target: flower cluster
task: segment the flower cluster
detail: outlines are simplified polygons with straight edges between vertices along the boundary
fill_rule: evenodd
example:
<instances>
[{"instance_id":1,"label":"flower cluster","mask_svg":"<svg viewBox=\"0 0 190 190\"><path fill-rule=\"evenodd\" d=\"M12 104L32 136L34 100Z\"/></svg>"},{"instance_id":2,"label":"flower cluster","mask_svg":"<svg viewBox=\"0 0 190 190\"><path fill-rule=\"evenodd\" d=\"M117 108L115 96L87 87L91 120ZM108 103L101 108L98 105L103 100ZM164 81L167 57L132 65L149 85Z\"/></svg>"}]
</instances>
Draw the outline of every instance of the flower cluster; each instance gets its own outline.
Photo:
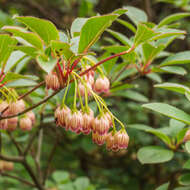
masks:
<instances>
[{"instance_id":1,"label":"flower cluster","mask_svg":"<svg viewBox=\"0 0 190 190\"><path fill-rule=\"evenodd\" d=\"M94 71L89 71L85 76L81 77L76 73L73 72L71 76L72 76L75 83L75 92L74 97L73 108L70 108L64 104L67 91L69 86L69 82L68 82L63 101L62 105L58 106L55 112L55 117L56 125L62 127L66 130L69 130L77 134L83 133L84 135L88 135L92 132L92 138L93 142L99 145L103 145L105 143L108 150L117 151L121 149L127 149L129 141L129 137L125 130L124 125L119 121L122 127L122 129L118 131L116 129L114 120L115 116L109 111L105 103L102 98L97 93L108 93L110 89L110 83L108 78L104 76L101 76L94 80ZM93 110L89 108L88 103L88 97L94 97L95 100L99 109L99 114L95 117ZM46 84L47 88L55 89L55 83L49 83L46 79ZM76 107L77 96L80 103L80 110ZM85 105L82 103L85 102ZM48 75L54 75L50 74Z\"/></svg>"},{"instance_id":2,"label":"flower cluster","mask_svg":"<svg viewBox=\"0 0 190 190\"><path fill-rule=\"evenodd\" d=\"M19 119L17 116L15 117L0 120L0 129L11 131L14 131L17 127L18 123L19 123L20 130L27 131L31 130L33 125L34 125L35 121L35 115L32 111L28 111L23 117ZM22 112L25 108L25 104L23 100L19 100L17 101L13 101L15 102L8 103L5 101L1 102L0 105L0 113L2 113L2 116L5 117L18 114L18 113Z\"/></svg>"},{"instance_id":3,"label":"flower cluster","mask_svg":"<svg viewBox=\"0 0 190 190\"><path fill-rule=\"evenodd\" d=\"M0 172L8 171L12 171L14 168L14 164L15 163L11 162L0 160Z\"/></svg>"}]
</instances>

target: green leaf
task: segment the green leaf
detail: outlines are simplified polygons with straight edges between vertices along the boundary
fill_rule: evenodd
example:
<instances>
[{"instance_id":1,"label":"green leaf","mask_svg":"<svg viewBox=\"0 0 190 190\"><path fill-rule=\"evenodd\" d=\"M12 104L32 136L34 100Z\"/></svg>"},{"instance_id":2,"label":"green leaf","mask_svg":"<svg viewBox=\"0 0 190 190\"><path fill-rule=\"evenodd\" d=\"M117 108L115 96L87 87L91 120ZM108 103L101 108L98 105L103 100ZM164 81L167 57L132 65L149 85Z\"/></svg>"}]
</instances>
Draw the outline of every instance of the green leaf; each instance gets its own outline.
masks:
<instances>
[{"instance_id":1,"label":"green leaf","mask_svg":"<svg viewBox=\"0 0 190 190\"><path fill-rule=\"evenodd\" d=\"M52 176L53 178L56 182L56 183L61 184L67 183L70 179L69 177L69 173L64 171L55 171Z\"/></svg>"},{"instance_id":2,"label":"green leaf","mask_svg":"<svg viewBox=\"0 0 190 190\"><path fill-rule=\"evenodd\" d=\"M74 37L79 36L82 28L85 23L88 19L86 18L77 18L72 22L71 29L71 33L72 37Z\"/></svg>"},{"instance_id":3,"label":"green leaf","mask_svg":"<svg viewBox=\"0 0 190 190\"><path fill-rule=\"evenodd\" d=\"M190 115L189 115L183 111L177 108L167 104L163 103L150 103L148 104L144 104L143 107L152 110L169 117L174 119L178 120L187 124L190 124Z\"/></svg>"},{"instance_id":4,"label":"green leaf","mask_svg":"<svg viewBox=\"0 0 190 190\"><path fill-rule=\"evenodd\" d=\"M163 84L158 84L153 87L161 88L169 90L183 94L185 94L185 92L189 92L190 94L190 88L187 87L183 85L174 83L161 83Z\"/></svg>"},{"instance_id":5,"label":"green leaf","mask_svg":"<svg viewBox=\"0 0 190 190\"><path fill-rule=\"evenodd\" d=\"M161 76L156 73L152 73L154 72L147 74L146 76L152 80L156 82L161 83L162 82L162 78L160 77Z\"/></svg>"},{"instance_id":6,"label":"green leaf","mask_svg":"<svg viewBox=\"0 0 190 190\"><path fill-rule=\"evenodd\" d=\"M189 171L190 167L190 159L188 160L187 160L183 166L183 169L188 169Z\"/></svg>"},{"instance_id":7,"label":"green leaf","mask_svg":"<svg viewBox=\"0 0 190 190\"><path fill-rule=\"evenodd\" d=\"M109 33L123 44L127 46L128 47L129 47L133 44L132 43L126 36L121 33L108 29L106 31Z\"/></svg>"},{"instance_id":8,"label":"green leaf","mask_svg":"<svg viewBox=\"0 0 190 190\"><path fill-rule=\"evenodd\" d=\"M3 81L3 82L7 82L6 83L14 81L20 79L30 79L30 77L23 75L11 72L7 72L5 77Z\"/></svg>"},{"instance_id":9,"label":"green leaf","mask_svg":"<svg viewBox=\"0 0 190 190\"><path fill-rule=\"evenodd\" d=\"M67 59L65 60L68 60L72 57L76 55L71 51L70 46L68 43L66 43L58 41L52 41L51 43L51 47L55 54L55 55L59 54L57 55L65 55L63 56Z\"/></svg>"},{"instance_id":10,"label":"green leaf","mask_svg":"<svg viewBox=\"0 0 190 190\"><path fill-rule=\"evenodd\" d=\"M118 92L111 94L114 96L118 96L128 98L136 101L143 102L148 102L148 98L138 92L130 90L125 90L127 91Z\"/></svg>"},{"instance_id":11,"label":"green leaf","mask_svg":"<svg viewBox=\"0 0 190 190\"><path fill-rule=\"evenodd\" d=\"M122 85L114 87L113 86L110 90L111 93L116 92L118 91L127 89L132 88L136 88L137 86L138 85L128 84L122 84Z\"/></svg>"},{"instance_id":12,"label":"green leaf","mask_svg":"<svg viewBox=\"0 0 190 190\"><path fill-rule=\"evenodd\" d=\"M30 46L15 46L14 49L21 51L29 56L33 57L34 58L39 54L38 50L34 47Z\"/></svg>"},{"instance_id":13,"label":"green leaf","mask_svg":"<svg viewBox=\"0 0 190 190\"><path fill-rule=\"evenodd\" d=\"M189 190L190 187L177 187L179 188L175 188L174 190Z\"/></svg>"},{"instance_id":14,"label":"green leaf","mask_svg":"<svg viewBox=\"0 0 190 190\"><path fill-rule=\"evenodd\" d=\"M158 130L160 129L155 129L151 127L141 124L135 124L131 125L128 125L128 127L133 128L140 130L142 130L146 132L150 133L156 136L160 139L166 144L169 145L171 144L171 140L170 139L167 135L160 131Z\"/></svg>"},{"instance_id":15,"label":"green leaf","mask_svg":"<svg viewBox=\"0 0 190 190\"><path fill-rule=\"evenodd\" d=\"M169 182L163 184L162 185L155 189L156 190L168 190L169 184Z\"/></svg>"},{"instance_id":16,"label":"green leaf","mask_svg":"<svg viewBox=\"0 0 190 190\"><path fill-rule=\"evenodd\" d=\"M175 13L177 14L173 14L166 17L162 20L161 21L158 25L158 28L163 26L166 25L170 24L171 23L180 19L190 16L190 13Z\"/></svg>"},{"instance_id":17,"label":"green leaf","mask_svg":"<svg viewBox=\"0 0 190 190\"><path fill-rule=\"evenodd\" d=\"M15 39L10 37L9 35L5 34L1 34L0 37L0 65L5 65L14 48L13 47L15 44L16 46L17 40Z\"/></svg>"},{"instance_id":18,"label":"green leaf","mask_svg":"<svg viewBox=\"0 0 190 190\"><path fill-rule=\"evenodd\" d=\"M170 130L170 135L173 137L177 137L178 136L179 138L179 134L183 128L184 128L186 124L185 124L174 119L170 119L169 125L170 127L169 126Z\"/></svg>"},{"instance_id":19,"label":"green leaf","mask_svg":"<svg viewBox=\"0 0 190 190\"><path fill-rule=\"evenodd\" d=\"M13 34L15 36L23 38L23 39L35 47L42 50L43 48L43 43L41 39L40 40L39 36L34 33L26 31L26 30L20 27L14 26L4 26L2 29Z\"/></svg>"},{"instance_id":20,"label":"green leaf","mask_svg":"<svg viewBox=\"0 0 190 190\"><path fill-rule=\"evenodd\" d=\"M178 134L177 135L177 144L178 144L182 143L185 135L188 129L189 128L185 128L181 130L180 130Z\"/></svg>"},{"instance_id":21,"label":"green leaf","mask_svg":"<svg viewBox=\"0 0 190 190\"><path fill-rule=\"evenodd\" d=\"M90 47L98 40L101 35L112 23L119 15L115 14L108 14L110 15L98 16L92 17L87 20L83 26L81 30L80 37L78 53L82 53L87 52Z\"/></svg>"},{"instance_id":22,"label":"green leaf","mask_svg":"<svg viewBox=\"0 0 190 190\"><path fill-rule=\"evenodd\" d=\"M125 6L124 9L125 7L128 11L127 10L126 15L131 19L129 20L133 21L137 26L139 22L147 22L148 20L148 18L145 12L140 9L139 9L135 7L129 6Z\"/></svg>"},{"instance_id":23,"label":"green leaf","mask_svg":"<svg viewBox=\"0 0 190 190\"><path fill-rule=\"evenodd\" d=\"M190 173L186 173L188 174L184 174L179 177L179 179L178 179L180 184L185 186L190 185Z\"/></svg>"},{"instance_id":24,"label":"green leaf","mask_svg":"<svg viewBox=\"0 0 190 190\"><path fill-rule=\"evenodd\" d=\"M76 189L77 190L85 190L90 184L89 179L86 177L80 177L76 179L74 183L74 185Z\"/></svg>"},{"instance_id":25,"label":"green leaf","mask_svg":"<svg viewBox=\"0 0 190 190\"><path fill-rule=\"evenodd\" d=\"M185 97L190 101L190 93L186 91L185 93Z\"/></svg>"},{"instance_id":26,"label":"green leaf","mask_svg":"<svg viewBox=\"0 0 190 190\"><path fill-rule=\"evenodd\" d=\"M134 42L136 47L137 46L141 44L141 43L145 43L146 42L155 36L159 34L155 33L151 28L148 28L145 24L139 23L137 27L137 31L135 35Z\"/></svg>"},{"instance_id":27,"label":"green leaf","mask_svg":"<svg viewBox=\"0 0 190 190\"><path fill-rule=\"evenodd\" d=\"M39 35L42 40L47 44L45 45L49 45L51 40L59 40L59 33L57 29L53 23L47 20L34 17L30 16L17 16L16 19L26 25L29 29Z\"/></svg>"},{"instance_id":28,"label":"green leaf","mask_svg":"<svg viewBox=\"0 0 190 190\"><path fill-rule=\"evenodd\" d=\"M155 47L149 43L144 43L142 47L143 49L143 53L145 58L145 62L149 62L148 61L152 62L157 55L165 48L165 45L161 44L156 47Z\"/></svg>"},{"instance_id":29,"label":"green leaf","mask_svg":"<svg viewBox=\"0 0 190 190\"><path fill-rule=\"evenodd\" d=\"M188 153L190 154L190 141L187 141L185 144L185 148Z\"/></svg>"},{"instance_id":30,"label":"green leaf","mask_svg":"<svg viewBox=\"0 0 190 190\"><path fill-rule=\"evenodd\" d=\"M8 60L7 61L6 67L5 68L5 72L6 72L13 68L14 67L26 57L26 54L20 51L13 51L10 56Z\"/></svg>"},{"instance_id":31,"label":"green leaf","mask_svg":"<svg viewBox=\"0 0 190 190\"><path fill-rule=\"evenodd\" d=\"M136 29L133 25L128 22L121 19L117 19L118 22L129 29L134 33L136 33Z\"/></svg>"},{"instance_id":32,"label":"green leaf","mask_svg":"<svg viewBox=\"0 0 190 190\"><path fill-rule=\"evenodd\" d=\"M16 80L7 84L6 86L9 87L14 87L15 88L20 87L24 88L22 87L29 87L37 85L37 83L35 81L26 79L18 79L20 80Z\"/></svg>"},{"instance_id":33,"label":"green leaf","mask_svg":"<svg viewBox=\"0 0 190 190\"><path fill-rule=\"evenodd\" d=\"M37 59L37 61L39 65L42 69L48 73L53 70L53 69L55 66L57 62L57 60L52 58L53 57L49 58L47 59L49 60L43 60L45 59L41 56L38 56Z\"/></svg>"},{"instance_id":34,"label":"green leaf","mask_svg":"<svg viewBox=\"0 0 190 190\"><path fill-rule=\"evenodd\" d=\"M160 66L170 65L177 64L186 64L190 63L190 51L183 51L185 52L180 52L172 55L167 58L162 62Z\"/></svg>"},{"instance_id":35,"label":"green leaf","mask_svg":"<svg viewBox=\"0 0 190 190\"><path fill-rule=\"evenodd\" d=\"M159 146L147 146L142 148L138 151L137 156L138 160L143 164L150 164L163 163L169 161L173 158L174 154L171 150L168 150Z\"/></svg>"},{"instance_id":36,"label":"green leaf","mask_svg":"<svg viewBox=\"0 0 190 190\"><path fill-rule=\"evenodd\" d=\"M187 72L183 67L175 66L166 66L164 67L158 67L160 68L156 67L152 68L152 71L155 72L161 72L170 73L174 74L183 75L187 74Z\"/></svg>"}]
</instances>

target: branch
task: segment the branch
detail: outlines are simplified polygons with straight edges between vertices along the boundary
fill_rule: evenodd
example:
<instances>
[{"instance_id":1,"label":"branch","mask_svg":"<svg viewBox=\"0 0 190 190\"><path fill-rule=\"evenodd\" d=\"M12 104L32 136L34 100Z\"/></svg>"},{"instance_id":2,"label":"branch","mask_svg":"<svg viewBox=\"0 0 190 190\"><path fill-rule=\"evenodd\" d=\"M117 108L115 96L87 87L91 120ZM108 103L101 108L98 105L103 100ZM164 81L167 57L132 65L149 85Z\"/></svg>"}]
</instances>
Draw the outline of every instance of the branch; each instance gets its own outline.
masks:
<instances>
[{"instance_id":1,"label":"branch","mask_svg":"<svg viewBox=\"0 0 190 190\"><path fill-rule=\"evenodd\" d=\"M57 146L59 141L57 137L56 143L55 141L53 148L52 146L52 148L50 153L48 159L47 167L44 173L43 184L45 184L45 182L48 176L51 164L51 160L52 161L55 154L56 148Z\"/></svg>"},{"instance_id":2,"label":"branch","mask_svg":"<svg viewBox=\"0 0 190 190\"><path fill-rule=\"evenodd\" d=\"M27 171L28 171L29 174L36 185L36 188L37 186L39 190L45 190L45 189L42 185L42 183L41 185L38 179L35 175L32 169L29 165L25 159L22 163Z\"/></svg>"},{"instance_id":3,"label":"branch","mask_svg":"<svg viewBox=\"0 0 190 190\"><path fill-rule=\"evenodd\" d=\"M25 97L34 91L38 88L45 84L45 81L43 81L41 82L33 88L26 93L20 96L18 99L19 100L23 99ZM9 107L8 105L3 111L2 109L1 116Z\"/></svg>"},{"instance_id":4,"label":"branch","mask_svg":"<svg viewBox=\"0 0 190 190\"><path fill-rule=\"evenodd\" d=\"M102 60L88 69L81 73L80 72L80 76L82 76L89 72L89 71L93 70L100 65L116 57L118 57L122 55L127 54L131 52L135 49L135 46L132 46L129 50L122 52L121 52L117 54L115 54L109 57Z\"/></svg>"},{"instance_id":5,"label":"branch","mask_svg":"<svg viewBox=\"0 0 190 190\"><path fill-rule=\"evenodd\" d=\"M3 172L4 173L0 173L1 176L3 176L15 179L25 184L30 186L34 187L36 186L32 183L24 179L20 178L16 176L11 175Z\"/></svg>"},{"instance_id":6,"label":"branch","mask_svg":"<svg viewBox=\"0 0 190 190\"><path fill-rule=\"evenodd\" d=\"M17 149L17 150L19 153L19 155L22 155L22 151L18 143L12 135L11 132L8 132L8 134L10 138L14 144Z\"/></svg>"},{"instance_id":7,"label":"branch","mask_svg":"<svg viewBox=\"0 0 190 190\"><path fill-rule=\"evenodd\" d=\"M24 114L25 113L30 111L31 110L32 110L37 107L44 103L51 98L61 91L61 89L58 90L54 92L49 96L45 97L43 100L36 104L32 106L17 114L6 116L4 117L0 116L0 120L10 118L16 117Z\"/></svg>"},{"instance_id":8,"label":"branch","mask_svg":"<svg viewBox=\"0 0 190 190\"><path fill-rule=\"evenodd\" d=\"M21 162L23 161L23 157L10 157L0 154L0 159L7 161L16 162L22 163Z\"/></svg>"}]
</instances>

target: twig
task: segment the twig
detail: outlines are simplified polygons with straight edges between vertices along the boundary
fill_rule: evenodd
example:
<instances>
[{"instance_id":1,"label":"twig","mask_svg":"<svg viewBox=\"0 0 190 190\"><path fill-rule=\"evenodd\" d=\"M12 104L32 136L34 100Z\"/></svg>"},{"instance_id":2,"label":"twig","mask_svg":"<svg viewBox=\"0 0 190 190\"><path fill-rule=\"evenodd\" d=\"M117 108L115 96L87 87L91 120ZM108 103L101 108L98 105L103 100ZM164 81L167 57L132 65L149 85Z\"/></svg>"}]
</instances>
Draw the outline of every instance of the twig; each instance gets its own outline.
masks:
<instances>
[{"instance_id":1,"label":"twig","mask_svg":"<svg viewBox=\"0 0 190 190\"><path fill-rule=\"evenodd\" d=\"M22 155L23 154L21 149L18 143L12 135L11 132L8 132L8 134L10 138L14 144L17 149L17 150L19 153L19 155Z\"/></svg>"},{"instance_id":2,"label":"twig","mask_svg":"<svg viewBox=\"0 0 190 190\"><path fill-rule=\"evenodd\" d=\"M33 171L27 162L25 158L24 161L22 163L25 168L28 172L32 179L36 185L36 187L40 188L38 189L41 190L45 190L45 189L39 181L37 177L35 175Z\"/></svg>"},{"instance_id":3,"label":"twig","mask_svg":"<svg viewBox=\"0 0 190 190\"><path fill-rule=\"evenodd\" d=\"M16 162L22 163L21 162L23 161L23 157L10 157L0 154L0 159L7 161Z\"/></svg>"},{"instance_id":4,"label":"twig","mask_svg":"<svg viewBox=\"0 0 190 190\"><path fill-rule=\"evenodd\" d=\"M52 148L48 158L47 167L44 173L43 182L44 185L45 183L45 182L48 176L51 164L52 159L53 161L53 157L55 154L56 148L58 144L59 140L58 139L58 137Z\"/></svg>"},{"instance_id":5,"label":"twig","mask_svg":"<svg viewBox=\"0 0 190 190\"><path fill-rule=\"evenodd\" d=\"M23 99L25 97L34 91L38 88L45 84L45 81L43 81L41 82L33 88L26 93L20 96L18 99L19 100ZM1 116L9 107L8 105L3 111L2 109Z\"/></svg>"},{"instance_id":6,"label":"twig","mask_svg":"<svg viewBox=\"0 0 190 190\"><path fill-rule=\"evenodd\" d=\"M44 126L41 126L43 125L39 126L38 130L36 130L36 132L32 134L31 139L30 137L29 142L25 149L23 154L24 156L27 155L27 154L30 150L34 140L38 134L40 129Z\"/></svg>"},{"instance_id":7,"label":"twig","mask_svg":"<svg viewBox=\"0 0 190 190\"><path fill-rule=\"evenodd\" d=\"M16 117L22 115L27 112L28 112L33 109L39 106L44 103L51 98L61 91L61 89L58 90L54 92L49 96L44 98L43 100L32 106L17 114L6 116L4 117L0 116L0 120L10 118Z\"/></svg>"},{"instance_id":8,"label":"twig","mask_svg":"<svg viewBox=\"0 0 190 190\"><path fill-rule=\"evenodd\" d=\"M34 187L36 186L32 183L22 178L20 178L16 176L14 176L3 172L1 173L0 174L2 176L3 176L15 179L25 184L30 186Z\"/></svg>"}]
</instances>

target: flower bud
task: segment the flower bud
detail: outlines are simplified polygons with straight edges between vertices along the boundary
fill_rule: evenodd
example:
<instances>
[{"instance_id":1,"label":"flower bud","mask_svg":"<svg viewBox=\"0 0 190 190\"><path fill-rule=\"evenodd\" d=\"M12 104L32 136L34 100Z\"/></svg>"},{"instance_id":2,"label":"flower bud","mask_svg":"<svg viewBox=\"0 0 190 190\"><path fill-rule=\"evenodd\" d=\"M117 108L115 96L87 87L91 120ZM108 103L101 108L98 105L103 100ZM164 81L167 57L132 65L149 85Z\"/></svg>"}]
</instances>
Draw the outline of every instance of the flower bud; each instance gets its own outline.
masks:
<instances>
[{"instance_id":1,"label":"flower bud","mask_svg":"<svg viewBox=\"0 0 190 190\"><path fill-rule=\"evenodd\" d=\"M106 140L106 146L107 150L111 150L115 152L117 152L119 150L117 144L115 144L115 136L112 131L107 135Z\"/></svg>"},{"instance_id":2,"label":"flower bud","mask_svg":"<svg viewBox=\"0 0 190 190\"><path fill-rule=\"evenodd\" d=\"M17 104L19 112L20 112L24 111L25 107L25 103L22 99L18 101L17 100Z\"/></svg>"},{"instance_id":3,"label":"flower bud","mask_svg":"<svg viewBox=\"0 0 190 190\"><path fill-rule=\"evenodd\" d=\"M4 120L0 120L0 129L5 130L8 128L8 123L7 119L2 119Z\"/></svg>"},{"instance_id":4,"label":"flower bud","mask_svg":"<svg viewBox=\"0 0 190 190\"><path fill-rule=\"evenodd\" d=\"M21 119L20 120L20 129L24 131L30 131L32 128L32 122L29 117L25 117Z\"/></svg>"},{"instance_id":5,"label":"flower bud","mask_svg":"<svg viewBox=\"0 0 190 190\"><path fill-rule=\"evenodd\" d=\"M128 146L129 141L129 137L126 131L122 129L115 134L115 143L119 149L126 149Z\"/></svg>"},{"instance_id":6,"label":"flower bud","mask_svg":"<svg viewBox=\"0 0 190 190\"><path fill-rule=\"evenodd\" d=\"M33 111L30 111L26 113L26 116L32 121L32 125L34 125L35 121L35 115Z\"/></svg>"},{"instance_id":7,"label":"flower bud","mask_svg":"<svg viewBox=\"0 0 190 190\"><path fill-rule=\"evenodd\" d=\"M92 110L90 109L89 113L83 113L83 121L82 130L81 128L82 133L85 133L83 134L88 135L91 131L93 123L94 118L94 114Z\"/></svg>"},{"instance_id":8,"label":"flower bud","mask_svg":"<svg viewBox=\"0 0 190 190\"><path fill-rule=\"evenodd\" d=\"M66 117L67 119L69 112L70 114L70 110L65 104L62 109L59 107L56 109L55 113L55 117L57 121L57 125L59 125L63 127L65 127L66 123Z\"/></svg>"},{"instance_id":9,"label":"flower bud","mask_svg":"<svg viewBox=\"0 0 190 190\"><path fill-rule=\"evenodd\" d=\"M184 142L189 141L190 139L190 130L189 128L186 132L186 133L184 137Z\"/></svg>"},{"instance_id":10,"label":"flower bud","mask_svg":"<svg viewBox=\"0 0 190 190\"><path fill-rule=\"evenodd\" d=\"M15 117L7 119L8 125L7 130L10 131L14 131L16 129L18 121L18 117Z\"/></svg>"},{"instance_id":11,"label":"flower bud","mask_svg":"<svg viewBox=\"0 0 190 190\"><path fill-rule=\"evenodd\" d=\"M101 146L102 145L104 144L106 137L106 135L100 135L96 132L93 132L92 134L92 138L93 142Z\"/></svg>"},{"instance_id":12,"label":"flower bud","mask_svg":"<svg viewBox=\"0 0 190 190\"><path fill-rule=\"evenodd\" d=\"M77 133L78 134L80 133L83 125L83 119L82 115L80 111L73 111L75 112L71 112L68 116L66 120L66 128L68 128L73 132Z\"/></svg>"},{"instance_id":13,"label":"flower bud","mask_svg":"<svg viewBox=\"0 0 190 190\"><path fill-rule=\"evenodd\" d=\"M105 93L109 91L110 87L110 83L107 77L104 76L103 78L101 77L97 78L97 79L95 83L94 88L97 93L100 93L104 92Z\"/></svg>"},{"instance_id":14,"label":"flower bud","mask_svg":"<svg viewBox=\"0 0 190 190\"><path fill-rule=\"evenodd\" d=\"M109 131L110 125L108 120L106 116L104 114L103 116L99 116L94 119L93 124L93 132L96 132L100 135L104 135Z\"/></svg>"},{"instance_id":15,"label":"flower bud","mask_svg":"<svg viewBox=\"0 0 190 190\"><path fill-rule=\"evenodd\" d=\"M47 89L57 90L61 87L60 86L59 80L56 74L54 73L48 73L50 74L46 75L45 80Z\"/></svg>"},{"instance_id":16,"label":"flower bud","mask_svg":"<svg viewBox=\"0 0 190 190\"><path fill-rule=\"evenodd\" d=\"M6 171L12 171L14 168L14 164L11 162L4 161L3 169Z\"/></svg>"}]
</instances>

